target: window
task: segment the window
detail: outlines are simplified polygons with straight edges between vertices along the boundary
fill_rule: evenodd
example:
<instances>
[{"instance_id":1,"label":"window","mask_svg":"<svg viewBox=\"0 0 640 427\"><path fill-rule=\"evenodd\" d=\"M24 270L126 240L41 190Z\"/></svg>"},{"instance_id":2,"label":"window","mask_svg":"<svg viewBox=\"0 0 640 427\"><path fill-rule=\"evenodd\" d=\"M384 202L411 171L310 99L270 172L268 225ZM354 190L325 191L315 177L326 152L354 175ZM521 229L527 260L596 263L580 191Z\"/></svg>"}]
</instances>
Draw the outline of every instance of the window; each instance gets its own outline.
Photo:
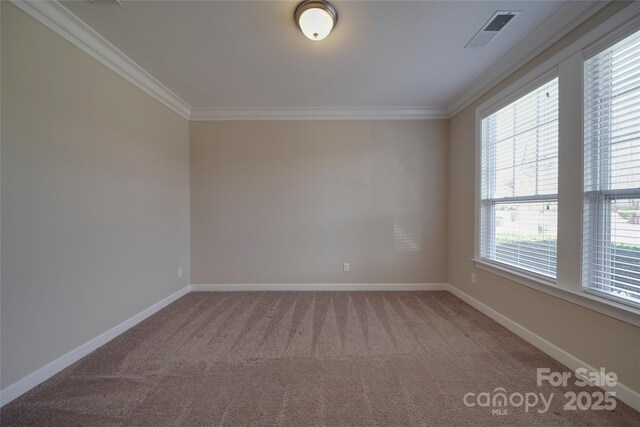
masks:
<instances>
[{"instance_id":1,"label":"window","mask_svg":"<svg viewBox=\"0 0 640 427\"><path fill-rule=\"evenodd\" d=\"M498 91L475 108L476 169L475 232L473 267L508 280L640 327L640 2L634 2ZM476 275L472 272L469 283L475 283Z\"/></svg>"},{"instance_id":2,"label":"window","mask_svg":"<svg viewBox=\"0 0 640 427\"><path fill-rule=\"evenodd\" d=\"M556 77L496 112L481 120L481 205L480 256L484 258L551 278L556 278L556 263L558 176L558 81Z\"/></svg>"},{"instance_id":3,"label":"window","mask_svg":"<svg viewBox=\"0 0 640 427\"><path fill-rule=\"evenodd\" d=\"M587 289L640 305L640 30L587 60L585 64L584 109L584 187L585 193L583 253L583 286Z\"/></svg>"}]
</instances>

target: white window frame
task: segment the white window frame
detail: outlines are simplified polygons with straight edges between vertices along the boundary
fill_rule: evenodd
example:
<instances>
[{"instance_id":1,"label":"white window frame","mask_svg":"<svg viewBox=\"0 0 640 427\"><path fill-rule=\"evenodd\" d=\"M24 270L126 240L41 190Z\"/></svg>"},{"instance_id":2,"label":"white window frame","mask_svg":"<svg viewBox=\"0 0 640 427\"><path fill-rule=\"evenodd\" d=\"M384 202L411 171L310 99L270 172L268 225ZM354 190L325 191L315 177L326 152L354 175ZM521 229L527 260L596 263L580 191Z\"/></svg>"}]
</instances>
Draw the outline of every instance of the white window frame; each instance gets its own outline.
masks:
<instances>
[{"instance_id":1,"label":"white window frame","mask_svg":"<svg viewBox=\"0 0 640 427\"><path fill-rule=\"evenodd\" d=\"M482 121L496 112L529 94L558 76L557 68L555 67L536 77L528 83L511 93L506 93L499 101L484 108L479 107L476 111L476 168L478 172L476 180L477 184L476 192L479 205L477 214L476 237L476 259L481 261L485 264L511 271L518 274L531 276L548 283L556 283L556 278L551 277L511 265L492 258L484 257L481 251L482 241L482 233L481 216L482 204L488 202L493 205L506 202L516 203L523 202L558 201L558 194L526 196L518 196L489 199L482 199L481 176L482 150ZM495 228L492 224L486 231L495 234Z\"/></svg>"},{"instance_id":2,"label":"white window frame","mask_svg":"<svg viewBox=\"0 0 640 427\"><path fill-rule=\"evenodd\" d=\"M585 57L616 42L640 27L640 2L635 2L555 54L477 107L475 111L475 159L476 163L475 214L475 235L474 254L472 260L474 267L508 279L512 281L640 327L640 308L605 296L601 293L583 287L582 273L584 188L583 183L583 74ZM559 79L559 120L557 272L556 280L481 257L481 191L482 119L531 91L557 74Z\"/></svg>"},{"instance_id":3,"label":"white window frame","mask_svg":"<svg viewBox=\"0 0 640 427\"><path fill-rule=\"evenodd\" d=\"M589 209L593 212L597 210L600 211L600 215L590 215L593 217L603 218L606 227L610 229L611 223L610 209L606 206L613 200L619 199L634 198L640 199L640 189L597 190L585 191L583 186L583 194L585 199L589 199ZM640 22L638 24L613 32L607 37L594 44L588 48L583 50L584 60L584 66L588 59L600 53L616 43L637 32L640 31ZM629 305L633 307L640 308L640 302L633 301L610 295L605 292L597 290L590 286L586 277L582 277L581 284L583 291L596 296ZM604 236L607 236L607 243L610 243L611 234L607 232ZM583 246L583 257L585 251ZM583 241L583 245L588 244ZM583 273L585 267L583 264Z\"/></svg>"}]
</instances>

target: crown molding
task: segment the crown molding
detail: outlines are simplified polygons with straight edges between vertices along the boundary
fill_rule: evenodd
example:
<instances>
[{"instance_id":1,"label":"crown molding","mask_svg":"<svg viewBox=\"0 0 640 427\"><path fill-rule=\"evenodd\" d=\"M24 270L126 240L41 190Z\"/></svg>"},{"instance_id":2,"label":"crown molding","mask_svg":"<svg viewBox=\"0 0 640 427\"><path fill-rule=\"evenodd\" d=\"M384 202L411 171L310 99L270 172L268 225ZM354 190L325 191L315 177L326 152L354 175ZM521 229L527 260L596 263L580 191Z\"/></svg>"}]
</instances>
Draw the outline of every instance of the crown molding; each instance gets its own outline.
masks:
<instances>
[{"instance_id":1,"label":"crown molding","mask_svg":"<svg viewBox=\"0 0 640 427\"><path fill-rule=\"evenodd\" d=\"M146 93L185 119L189 118L191 106L114 46L56 0L37 1L23 0L10 0L12 4L50 29Z\"/></svg>"},{"instance_id":2,"label":"crown molding","mask_svg":"<svg viewBox=\"0 0 640 427\"><path fill-rule=\"evenodd\" d=\"M195 108L191 110L190 121L257 120L412 120L435 119L447 119L446 107L354 107L352 108L275 108L253 109L238 108L226 109L201 109Z\"/></svg>"},{"instance_id":3,"label":"crown molding","mask_svg":"<svg viewBox=\"0 0 640 427\"><path fill-rule=\"evenodd\" d=\"M365 107L343 108L272 108L192 109L191 106L80 19L57 0L9 0L12 4L86 53L185 119L197 121L222 120L383 120L387 119L398 120L447 119L447 111L445 107Z\"/></svg>"},{"instance_id":4,"label":"crown molding","mask_svg":"<svg viewBox=\"0 0 640 427\"><path fill-rule=\"evenodd\" d=\"M214 109L198 108L192 109L190 105L141 67L56 0L8 0L15 6L47 27L185 119L194 121L239 120L417 120L450 118L477 99L575 28L611 1L568 2L532 33L517 45L462 91L460 95L445 107L433 106L421 107L277 108L232 108Z\"/></svg>"},{"instance_id":5,"label":"crown molding","mask_svg":"<svg viewBox=\"0 0 640 427\"><path fill-rule=\"evenodd\" d=\"M469 84L465 88L447 107L447 117L451 118L487 92L551 46L611 2L611 0L604 1L568 1L548 19L503 56L479 77Z\"/></svg>"}]
</instances>

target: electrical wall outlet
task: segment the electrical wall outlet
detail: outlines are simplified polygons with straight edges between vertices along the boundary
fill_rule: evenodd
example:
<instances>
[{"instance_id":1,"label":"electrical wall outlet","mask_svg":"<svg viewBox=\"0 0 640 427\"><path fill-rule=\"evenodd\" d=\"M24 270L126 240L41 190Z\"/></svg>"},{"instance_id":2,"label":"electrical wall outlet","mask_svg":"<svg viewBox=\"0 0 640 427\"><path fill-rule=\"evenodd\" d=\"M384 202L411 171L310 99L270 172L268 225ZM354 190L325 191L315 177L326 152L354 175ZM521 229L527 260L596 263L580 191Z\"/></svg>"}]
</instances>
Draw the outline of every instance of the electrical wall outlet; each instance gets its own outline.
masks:
<instances>
[{"instance_id":1,"label":"electrical wall outlet","mask_svg":"<svg viewBox=\"0 0 640 427\"><path fill-rule=\"evenodd\" d=\"M474 272L472 273L471 274L471 284L475 284L474 285L477 283L476 278L476 273Z\"/></svg>"},{"instance_id":2,"label":"electrical wall outlet","mask_svg":"<svg viewBox=\"0 0 640 427\"><path fill-rule=\"evenodd\" d=\"M182 278L183 276L183 269L184 268L180 267L179 266L177 274L178 278Z\"/></svg>"},{"instance_id":3,"label":"electrical wall outlet","mask_svg":"<svg viewBox=\"0 0 640 427\"><path fill-rule=\"evenodd\" d=\"M343 271L346 272L350 272L350 263L344 263L343 266Z\"/></svg>"}]
</instances>

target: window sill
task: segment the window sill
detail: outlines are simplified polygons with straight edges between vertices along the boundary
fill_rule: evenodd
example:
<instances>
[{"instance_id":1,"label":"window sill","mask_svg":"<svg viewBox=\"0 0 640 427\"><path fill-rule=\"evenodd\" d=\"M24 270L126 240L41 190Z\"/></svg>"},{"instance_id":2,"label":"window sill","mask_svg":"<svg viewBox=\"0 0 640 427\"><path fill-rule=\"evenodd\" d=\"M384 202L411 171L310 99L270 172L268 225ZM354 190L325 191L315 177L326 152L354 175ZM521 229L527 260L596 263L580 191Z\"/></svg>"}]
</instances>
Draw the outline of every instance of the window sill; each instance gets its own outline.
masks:
<instances>
[{"instance_id":1,"label":"window sill","mask_svg":"<svg viewBox=\"0 0 640 427\"><path fill-rule=\"evenodd\" d=\"M632 306L590 293L583 291L577 291L561 288L552 281L548 281L533 275L529 275L496 263L481 259L471 259L477 268L508 279L512 281L586 308L633 325L640 327L640 309Z\"/></svg>"}]
</instances>

